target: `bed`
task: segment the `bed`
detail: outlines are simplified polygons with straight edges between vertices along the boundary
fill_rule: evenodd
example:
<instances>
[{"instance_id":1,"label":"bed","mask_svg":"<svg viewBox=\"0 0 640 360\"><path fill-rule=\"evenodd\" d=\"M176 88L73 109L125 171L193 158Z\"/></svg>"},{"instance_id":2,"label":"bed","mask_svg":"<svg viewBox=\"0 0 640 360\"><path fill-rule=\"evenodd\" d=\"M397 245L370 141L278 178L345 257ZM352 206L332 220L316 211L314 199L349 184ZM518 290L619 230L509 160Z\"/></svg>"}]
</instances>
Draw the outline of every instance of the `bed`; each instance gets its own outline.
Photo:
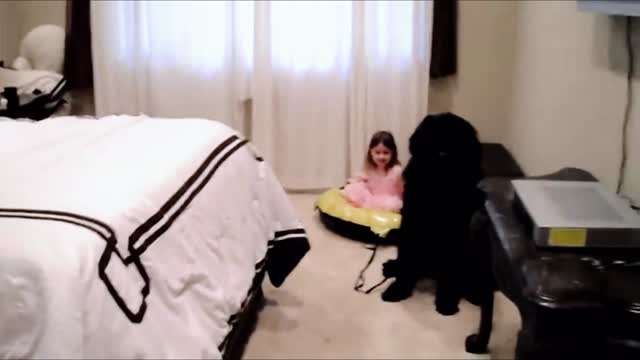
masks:
<instances>
[{"instance_id":1,"label":"bed","mask_svg":"<svg viewBox=\"0 0 640 360\"><path fill-rule=\"evenodd\" d=\"M142 116L112 116L101 118L56 117L39 122L15 121L0 117L0 358L217 358L238 356L238 348L263 295L259 287L266 275L275 286L280 286L310 248L306 234L277 178L260 156L242 136L220 122L202 119L167 119Z\"/></svg>"}]
</instances>

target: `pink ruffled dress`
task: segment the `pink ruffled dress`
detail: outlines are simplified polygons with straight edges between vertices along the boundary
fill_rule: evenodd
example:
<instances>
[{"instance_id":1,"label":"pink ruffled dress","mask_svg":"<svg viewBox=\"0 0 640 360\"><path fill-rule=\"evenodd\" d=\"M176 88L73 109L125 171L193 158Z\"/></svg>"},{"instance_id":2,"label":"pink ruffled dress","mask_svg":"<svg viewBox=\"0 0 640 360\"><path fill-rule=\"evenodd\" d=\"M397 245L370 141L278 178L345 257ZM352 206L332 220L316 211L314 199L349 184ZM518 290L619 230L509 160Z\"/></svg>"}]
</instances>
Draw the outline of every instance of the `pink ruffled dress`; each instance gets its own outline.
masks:
<instances>
[{"instance_id":1,"label":"pink ruffled dress","mask_svg":"<svg viewBox=\"0 0 640 360\"><path fill-rule=\"evenodd\" d=\"M402 196L403 190L402 169L400 165L397 165L392 168L384 175L370 171L355 177L343 188L342 193L347 200L354 205L361 208L385 210L395 212L399 212L402 207Z\"/></svg>"}]
</instances>

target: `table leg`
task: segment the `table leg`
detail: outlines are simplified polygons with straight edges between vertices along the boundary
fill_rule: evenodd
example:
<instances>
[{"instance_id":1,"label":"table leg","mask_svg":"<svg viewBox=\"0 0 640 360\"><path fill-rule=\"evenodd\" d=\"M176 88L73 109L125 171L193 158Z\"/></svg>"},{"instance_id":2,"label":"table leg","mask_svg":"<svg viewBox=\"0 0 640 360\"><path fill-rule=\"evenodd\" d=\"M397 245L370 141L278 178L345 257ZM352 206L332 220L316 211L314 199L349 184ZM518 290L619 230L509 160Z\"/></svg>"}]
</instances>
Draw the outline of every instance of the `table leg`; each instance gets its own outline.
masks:
<instances>
[{"instance_id":1,"label":"table leg","mask_svg":"<svg viewBox=\"0 0 640 360\"><path fill-rule=\"evenodd\" d=\"M494 306L494 292L491 291L486 300L481 305L481 312L480 323L478 333L467 336L465 343L465 348L466 352L476 354L484 354L488 353L488 346L492 330Z\"/></svg>"}]
</instances>

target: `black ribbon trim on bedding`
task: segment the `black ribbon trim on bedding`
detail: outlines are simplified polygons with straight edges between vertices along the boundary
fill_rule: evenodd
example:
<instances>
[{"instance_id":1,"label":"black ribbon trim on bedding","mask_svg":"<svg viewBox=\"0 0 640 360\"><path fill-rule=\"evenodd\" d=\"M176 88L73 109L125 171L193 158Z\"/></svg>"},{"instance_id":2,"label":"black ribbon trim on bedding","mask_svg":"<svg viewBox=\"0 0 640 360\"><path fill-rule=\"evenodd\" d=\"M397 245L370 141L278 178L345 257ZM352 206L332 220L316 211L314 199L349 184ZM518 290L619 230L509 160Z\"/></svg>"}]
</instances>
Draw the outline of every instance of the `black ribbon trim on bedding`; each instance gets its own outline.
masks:
<instances>
[{"instance_id":1,"label":"black ribbon trim on bedding","mask_svg":"<svg viewBox=\"0 0 640 360\"><path fill-rule=\"evenodd\" d=\"M108 225L98 220L85 216L67 212L44 210L22 209L0 209L0 218L15 218L31 220L37 220L61 222L79 226L95 233L106 242L105 248L99 260L98 267L98 275L105 285L108 291L118 306L125 314L130 321L136 323L141 322L145 314L147 305L145 300L149 293L150 289L150 279L139 257L134 258L131 260L144 282L144 286L141 290L141 294L143 298L141 305L137 310L131 310L115 288L107 274L106 269L111 259L112 254L116 254L120 261L125 262L123 257L117 249L117 238L112 228Z\"/></svg>"},{"instance_id":2,"label":"black ribbon trim on bedding","mask_svg":"<svg viewBox=\"0 0 640 360\"><path fill-rule=\"evenodd\" d=\"M275 236L273 241L278 241L289 236L290 235L305 235L306 238L306 231L301 228L297 228L299 229L294 229L279 231L275 232Z\"/></svg>"},{"instance_id":3,"label":"black ribbon trim on bedding","mask_svg":"<svg viewBox=\"0 0 640 360\"><path fill-rule=\"evenodd\" d=\"M265 257L255 265L255 274L253 278L251 286L248 291L240 306L240 310L234 314L230 316L227 322L230 326L232 330L228 332L221 342L218 346L218 350L222 353L224 353L227 345L232 336L235 336L235 332L240 331L234 327L241 317L246 314L249 301L253 299L253 297L260 293L260 287L264 277L264 273L268 255L268 252Z\"/></svg>"},{"instance_id":4,"label":"black ribbon trim on bedding","mask_svg":"<svg viewBox=\"0 0 640 360\"><path fill-rule=\"evenodd\" d=\"M152 216L135 230L129 238L128 248L131 254L131 258L143 253L154 242L171 227L174 222L184 211L193 200L205 186L217 170L222 164L228 158L236 151L247 143L247 139L238 142L227 152L222 156L218 162L214 165L197 186L194 185L202 176L206 170L211 164L215 158L219 156L222 152L239 139L235 134L226 140L213 150L203 163L199 167L180 188L160 209L157 213ZM166 221L158 229L154 231L138 246L136 246L140 239L163 220ZM189 190L192 190L184 202L178 206L178 202L187 194ZM165 220L165 216L176 207L175 211Z\"/></svg>"},{"instance_id":5,"label":"black ribbon trim on bedding","mask_svg":"<svg viewBox=\"0 0 640 360\"><path fill-rule=\"evenodd\" d=\"M240 140L238 136L233 135L217 146L194 173L188 179L169 199L158 211L142 224L129 236L128 249L130 253L127 257L123 257L117 247L118 240L114 230L108 225L98 220L82 215L66 212L47 210L25 209L8 209L0 208L0 218L17 218L30 220L53 221L62 222L82 227L95 233L107 243L99 260L98 267L98 274L115 302L132 323L141 323L147 308L146 299L150 292L150 279L140 258L148 248L164 234L210 180L217 170L230 156L247 143L247 140ZM143 288L141 289L142 301L137 310L130 309L111 281L106 271L113 254L126 266L133 264L144 282ZM207 171L215 159L227 148L231 148ZM158 227L136 247L142 237L155 227ZM185 200L179 205L180 200L184 198L188 194ZM196 185L198 179L203 179L200 183ZM175 210L167 217L171 210Z\"/></svg>"},{"instance_id":6,"label":"black ribbon trim on bedding","mask_svg":"<svg viewBox=\"0 0 640 360\"><path fill-rule=\"evenodd\" d=\"M267 270L271 283L276 287L280 287L284 282L290 273L295 269L298 264L310 249L310 245L304 229L294 229L276 232L274 240L268 242Z\"/></svg>"},{"instance_id":7,"label":"black ribbon trim on bedding","mask_svg":"<svg viewBox=\"0 0 640 360\"><path fill-rule=\"evenodd\" d=\"M268 241L268 250L266 256L259 262L255 266L255 273L252 284L240 306L240 310L229 317L227 323L233 328L241 317L246 313L248 303L257 292L261 285L264 271L268 273L271 282L274 286L278 287L282 285L286 278L295 268L310 249L310 245L305 230L300 228L274 232L274 239ZM218 347L219 351L224 352L227 345L234 331L233 329L225 337Z\"/></svg>"},{"instance_id":8,"label":"black ribbon trim on bedding","mask_svg":"<svg viewBox=\"0 0 640 360\"><path fill-rule=\"evenodd\" d=\"M265 270L266 258L265 256L259 263L255 265L255 274L252 283L248 292L244 299L240 305L241 311L232 315L229 318L227 322L229 325L233 325L237 320L239 316L242 309L244 309L247 304L253 293L261 284L262 279L259 275Z\"/></svg>"}]
</instances>

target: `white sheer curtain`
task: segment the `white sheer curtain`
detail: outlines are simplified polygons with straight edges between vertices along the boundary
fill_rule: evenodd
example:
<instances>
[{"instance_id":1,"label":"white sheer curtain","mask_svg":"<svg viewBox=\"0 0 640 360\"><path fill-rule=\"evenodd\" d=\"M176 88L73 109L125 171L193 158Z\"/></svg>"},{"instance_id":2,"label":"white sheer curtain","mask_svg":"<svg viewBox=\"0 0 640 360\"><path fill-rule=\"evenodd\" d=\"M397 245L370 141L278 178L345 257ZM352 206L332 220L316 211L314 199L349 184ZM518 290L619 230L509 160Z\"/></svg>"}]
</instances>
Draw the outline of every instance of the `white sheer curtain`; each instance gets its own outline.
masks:
<instances>
[{"instance_id":1,"label":"white sheer curtain","mask_svg":"<svg viewBox=\"0 0 640 360\"><path fill-rule=\"evenodd\" d=\"M249 80L253 46L253 22L247 20L253 16L253 6L252 2L236 1L91 1L92 48L94 67L94 89L97 115L146 113L151 116L174 117L202 117L222 121L236 127L241 127L243 115L243 101L249 98Z\"/></svg>"},{"instance_id":2,"label":"white sheer curtain","mask_svg":"<svg viewBox=\"0 0 640 360\"><path fill-rule=\"evenodd\" d=\"M290 189L312 189L340 185L349 174L361 169L369 137L377 130L390 130L396 136L403 160L407 160L407 138L427 110L431 23L431 1L252 1L191 1L93 1L92 6L92 28L96 108L98 115L117 113L144 113L156 116L187 117L197 116L223 121L248 134L274 167L281 181Z\"/></svg>"}]
</instances>

